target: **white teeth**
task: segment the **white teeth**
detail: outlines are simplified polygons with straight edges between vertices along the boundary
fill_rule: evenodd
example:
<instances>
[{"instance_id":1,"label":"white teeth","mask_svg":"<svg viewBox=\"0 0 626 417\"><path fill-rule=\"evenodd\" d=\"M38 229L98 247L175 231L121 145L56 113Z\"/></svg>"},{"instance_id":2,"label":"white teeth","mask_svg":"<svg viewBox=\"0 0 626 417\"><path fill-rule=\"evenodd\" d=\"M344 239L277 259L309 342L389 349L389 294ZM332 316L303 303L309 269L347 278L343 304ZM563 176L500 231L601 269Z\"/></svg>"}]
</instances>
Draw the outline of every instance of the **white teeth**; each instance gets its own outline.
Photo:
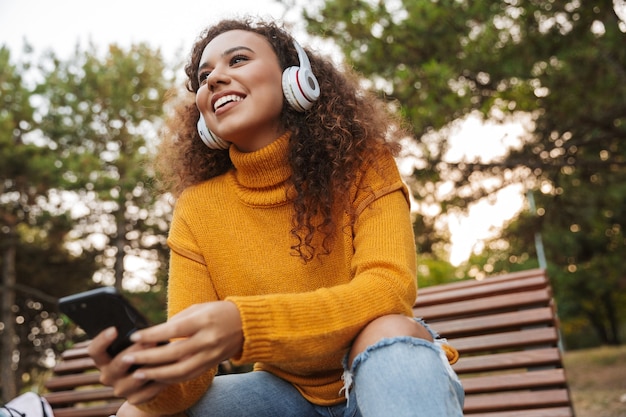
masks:
<instances>
[{"instance_id":1,"label":"white teeth","mask_svg":"<svg viewBox=\"0 0 626 417\"><path fill-rule=\"evenodd\" d=\"M237 95L232 94L221 97L217 100L214 105L214 110L216 110L223 105L229 102L234 101L241 101L244 99L243 98Z\"/></svg>"}]
</instances>

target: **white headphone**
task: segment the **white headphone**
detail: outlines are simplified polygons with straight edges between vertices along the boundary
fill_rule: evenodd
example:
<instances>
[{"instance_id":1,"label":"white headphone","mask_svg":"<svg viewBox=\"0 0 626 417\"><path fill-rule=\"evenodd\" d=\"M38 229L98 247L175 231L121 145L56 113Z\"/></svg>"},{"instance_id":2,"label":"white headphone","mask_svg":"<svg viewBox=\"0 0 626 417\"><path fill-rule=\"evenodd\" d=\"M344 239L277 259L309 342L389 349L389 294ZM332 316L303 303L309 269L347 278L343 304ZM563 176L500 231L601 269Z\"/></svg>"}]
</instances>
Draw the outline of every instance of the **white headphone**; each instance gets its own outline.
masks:
<instances>
[{"instance_id":1,"label":"white headphone","mask_svg":"<svg viewBox=\"0 0 626 417\"><path fill-rule=\"evenodd\" d=\"M310 62L303 48L294 39L294 45L298 54L299 66L292 66L285 69L282 75L282 88L284 97L292 108L299 112L303 112L311 108L314 102L319 98L320 92L319 84L311 68ZM197 127L200 137L205 145L212 149L228 149L230 142L220 138L210 131L207 126L202 114L200 114Z\"/></svg>"},{"instance_id":2,"label":"white headphone","mask_svg":"<svg viewBox=\"0 0 626 417\"><path fill-rule=\"evenodd\" d=\"M230 144L231 143L217 136L212 132L208 128L206 124L205 119L201 113L198 121L197 126L198 132L202 141L208 148L218 150L224 150L229 148Z\"/></svg>"},{"instance_id":3,"label":"white headphone","mask_svg":"<svg viewBox=\"0 0 626 417\"><path fill-rule=\"evenodd\" d=\"M292 108L299 112L303 112L311 108L314 102L319 98L320 92L319 84L311 68L310 62L303 48L294 40L294 45L298 54L299 62L299 66L293 66L285 69L282 76L282 87L284 96Z\"/></svg>"}]
</instances>

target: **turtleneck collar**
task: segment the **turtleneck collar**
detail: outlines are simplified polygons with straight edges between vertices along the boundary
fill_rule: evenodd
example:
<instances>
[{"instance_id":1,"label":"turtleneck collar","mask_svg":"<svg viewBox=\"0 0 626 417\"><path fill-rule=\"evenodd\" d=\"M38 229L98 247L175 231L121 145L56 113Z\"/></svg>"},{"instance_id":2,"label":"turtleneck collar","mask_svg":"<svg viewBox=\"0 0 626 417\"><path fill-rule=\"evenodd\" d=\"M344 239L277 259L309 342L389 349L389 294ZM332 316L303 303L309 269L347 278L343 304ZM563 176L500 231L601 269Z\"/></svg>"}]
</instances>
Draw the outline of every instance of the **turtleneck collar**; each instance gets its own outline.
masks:
<instances>
[{"instance_id":1,"label":"turtleneck collar","mask_svg":"<svg viewBox=\"0 0 626 417\"><path fill-rule=\"evenodd\" d=\"M241 152L234 146L229 147L229 155L235 169L230 172L229 176L232 181L238 195L241 200L248 204L255 205L276 205L287 201L285 184L291 175L291 170L287 160L290 132L287 132L268 145L256 151L250 152Z\"/></svg>"}]
</instances>

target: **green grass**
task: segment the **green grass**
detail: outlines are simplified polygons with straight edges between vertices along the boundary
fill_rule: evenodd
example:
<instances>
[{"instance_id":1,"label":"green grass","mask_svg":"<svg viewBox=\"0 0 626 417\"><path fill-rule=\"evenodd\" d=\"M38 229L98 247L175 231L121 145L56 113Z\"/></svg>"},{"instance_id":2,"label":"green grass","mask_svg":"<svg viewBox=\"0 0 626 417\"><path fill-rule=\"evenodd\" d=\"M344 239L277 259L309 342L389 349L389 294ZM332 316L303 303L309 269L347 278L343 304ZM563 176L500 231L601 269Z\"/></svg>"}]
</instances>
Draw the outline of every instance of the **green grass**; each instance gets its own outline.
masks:
<instances>
[{"instance_id":1,"label":"green grass","mask_svg":"<svg viewBox=\"0 0 626 417\"><path fill-rule=\"evenodd\" d=\"M566 352L563 357L568 381L575 408L576 417L626 417L626 346L619 347L604 347Z\"/></svg>"}]
</instances>

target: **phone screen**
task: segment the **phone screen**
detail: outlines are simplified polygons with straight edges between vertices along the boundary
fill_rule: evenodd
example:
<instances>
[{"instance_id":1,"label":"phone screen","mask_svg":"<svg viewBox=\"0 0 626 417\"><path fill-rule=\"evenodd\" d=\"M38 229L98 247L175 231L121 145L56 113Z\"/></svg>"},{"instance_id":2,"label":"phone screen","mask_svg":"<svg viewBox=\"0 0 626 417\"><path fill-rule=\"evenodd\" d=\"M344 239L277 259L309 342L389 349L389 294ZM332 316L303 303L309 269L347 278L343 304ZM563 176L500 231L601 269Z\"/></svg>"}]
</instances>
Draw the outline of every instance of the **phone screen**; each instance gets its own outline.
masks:
<instances>
[{"instance_id":1,"label":"phone screen","mask_svg":"<svg viewBox=\"0 0 626 417\"><path fill-rule=\"evenodd\" d=\"M113 357L132 344L129 339L130 335L135 331L150 325L147 319L137 310L113 287L104 287L64 297L59 300L59 310L65 314L75 323L83 329L90 338L94 338L103 330L114 325L118 332L118 337L107 349L108 353Z\"/></svg>"}]
</instances>

